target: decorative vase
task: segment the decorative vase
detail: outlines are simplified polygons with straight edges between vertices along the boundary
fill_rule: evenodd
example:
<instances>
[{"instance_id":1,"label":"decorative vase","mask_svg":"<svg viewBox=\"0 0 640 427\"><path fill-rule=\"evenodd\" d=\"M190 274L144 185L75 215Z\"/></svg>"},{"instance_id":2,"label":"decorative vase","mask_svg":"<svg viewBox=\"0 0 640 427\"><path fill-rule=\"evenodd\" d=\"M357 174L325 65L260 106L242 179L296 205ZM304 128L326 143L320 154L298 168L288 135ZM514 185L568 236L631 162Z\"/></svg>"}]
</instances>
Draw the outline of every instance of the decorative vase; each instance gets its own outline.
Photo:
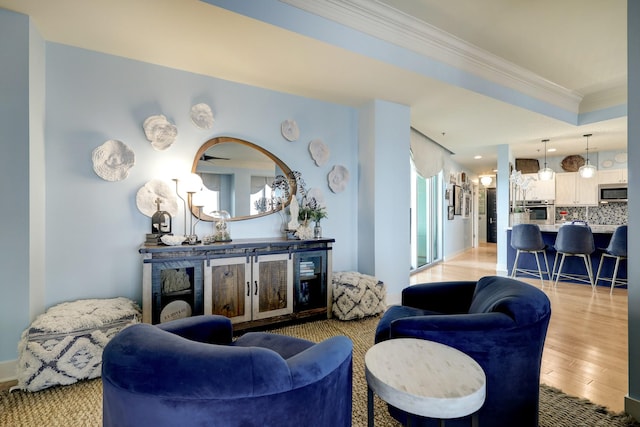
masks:
<instances>
[{"instance_id":1,"label":"decorative vase","mask_svg":"<svg viewBox=\"0 0 640 427\"><path fill-rule=\"evenodd\" d=\"M314 228L314 238L318 239L322 238L322 229L319 222L316 222Z\"/></svg>"}]
</instances>

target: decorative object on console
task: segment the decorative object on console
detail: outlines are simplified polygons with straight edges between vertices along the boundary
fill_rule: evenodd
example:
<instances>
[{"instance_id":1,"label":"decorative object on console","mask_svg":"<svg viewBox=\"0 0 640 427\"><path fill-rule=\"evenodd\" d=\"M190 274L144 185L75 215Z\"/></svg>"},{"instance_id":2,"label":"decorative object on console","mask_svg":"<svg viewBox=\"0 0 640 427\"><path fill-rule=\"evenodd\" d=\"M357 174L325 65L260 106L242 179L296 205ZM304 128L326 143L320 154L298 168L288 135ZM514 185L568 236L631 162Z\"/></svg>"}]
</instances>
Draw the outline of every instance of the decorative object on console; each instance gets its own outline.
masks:
<instances>
[{"instance_id":1,"label":"decorative object on console","mask_svg":"<svg viewBox=\"0 0 640 427\"><path fill-rule=\"evenodd\" d=\"M146 138L150 141L152 146L155 150L162 151L170 147L175 141L177 134L177 127L168 121L164 115L154 115L149 117L144 121L143 126Z\"/></svg>"},{"instance_id":2,"label":"decorative object on console","mask_svg":"<svg viewBox=\"0 0 640 427\"><path fill-rule=\"evenodd\" d=\"M186 236L182 235L164 235L160 237L160 238L162 242L163 243L168 246L176 246L180 245L186 240Z\"/></svg>"},{"instance_id":3,"label":"decorative object on console","mask_svg":"<svg viewBox=\"0 0 640 427\"><path fill-rule=\"evenodd\" d=\"M139 189L136 195L136 205L140 212L149 217L152 217L156 211L156 200L159 199L164 209L173 217L177 216L178 212L178 205L176 195L168 182L160 179L152 179Z\"/></svg>"},{"instance_id":4,"label":"decorative object on console","mask_svg":"<svg viewBox=\"0 0 640 427\"><path fill-rule=\"evenodd\" d=\"M281 124L281 133L285 139L292 142L296 141L299 137L300 132L297 124L295 120L290 119L284 120Z\"/></svg>"},{"instance_id":5,"label":"decorative object on console","mask_svg":"<svg viewBox=\"0 0 640 427\"><path fill-rule=\"evenodd\" d=\"M317 188L313 188L306 192L305 205L309 207L310 211L309 214L309 218L315 221L314 232L314 239L322 238L322 229L320 225L320 220L327 217L326 207L322 190Z\"/></svg>"},{"instance_id":6,"label":"decorative object on console","mask_svg":"<svg viewBox=\"0 0 640 427\"><path fill-rule=\"evenodd\" d=\"M186 194L188 201L190 207L191 205L193 195L201 190L203 185L201 177L196 174L192 173L182 178L174 178L175 184L175 194L183 201L184 223L184 233L191 244L195 244L197 241L197 236L195 236L193 228L193 215L190 215L190 227L188 230L186 224L187 210L187 201L180 193L181 190Z\"/></svg>"},{"instance_id":7,"label":"decorative object on console","mask_svg":"<svg viewBox=\"0 0 640 427\"><path fill-rule=\"evenodd\" d=\"M292 197L289 207L290 219L287 225L288 230L297 230L301 224L298 222L299 214L299 204L296 197Z\"/></svg>"},{"instance_id":8,"label":"decorative object on console","mask_svg":"<svg viewBox=\"0 0 640 427\"><path fill-rule=\"evenodd\" d=\"M160 197L155 200L157 207L157 211L153 215L151 219L151 234L170 234L172 226L172 219L171 215L167 212L160 209L161 201Z\"/></svg>"},{"instance_id":9,"label":"decorative object on console","mask_svg":"<svg viewBox=\"0 0 640 427\"><path fill-rule=\"evenodd\" d=\"M348 183L350 178L350 174L348 170L344 166L340 165L334 165L334 166L328 175L328 183L330 188L332 192L337 193L344 191Z\"/></svg>"},{"instance_id":10,"label":"decorative object on console","mask_svg":"<svg viewBox=\"0 0 640 427\"><path fill-rule=\"evenodd\" d=\"M39 315L23 333L18 344L17 385L11 389L38 391L52 386L72 384L80 380L100 377L102 364L102 350L113 336L126 327L140 321L141 311L136 303L126 298L121 297L109 299L88 299L62 303L51 307L44 313Z\"/></svg>"},{"instance_id":11,"label":"decorative object on console","mask_svg":"<svg viewBox=\"0 0 640 427\"><path fill-rule=\"evenodd\" d=\"M152 231L146 235L146 243L158 245L161 241L160 239L163 234L170 234L172 227L172 218L178 214L178 208L177 199L175 194L168 183L160 179L153 179L140 188L136 195L136 204L141 213L151 218L152 224ZM166 216L161 214L163 218L154 216L160 212L159 206L161 203L165 208L164 213L169 216L169 232L162 232L159 223L166 222ZM157 223L158 227L153 226Z\"/></svg>"},{"instance_id":12,"label":"decorative object on console","mask_svg":"<svg viewBox=\"0 0 640 427\"><path fill-rule=\"evenodd\" d=\"M323 166L328 160L330 155L330 151L327 145L320 139L313 139L309 144L309 149L312 158L315 162L317 166Z\"/></svg>"},{"instance_id":13,"label":"decorative object on console","mask_svg":"<svg viewBox=\"0 0 640 427\"><path fill-rule=\"evenodd\" d=\"M589 157L589 138L593 135L591 134L582 135L586 138L586 163L579 168L579 173L582 178L591 178L595 176L597 170L596 166L590 164Z\"/></svg>"},{"instance_id":14,"label":"decorative object on console","mask_svg":"<svg viewBox=\"0 0 640 427\"><path fill-rule=\"evenodd\" d=\"M205 130L213 128L214 118L213 113L209 105L205 103L200 103L195 105L191 107L190 115L192 122L199 128Z\"/></svg>"},{"instance_id":15,"label":"decorative object on console","mask_svg":"<svg viewBox=\"0 0 640 427\"><path fill-rule=\"evenodd\" d=\"M297 238L301 240L310 240L314 238L314 231L310 226L308 222L309 221L305 221L296 229L295 233L294 233Z\"/></svg>"},{"instance_id":16,"label":"decorative object on console","mask_svg":"<svg viewBox=\"0 0 640 427\"><path fill-rule=\"evenodd\" d=\"M95 148L92 153L93 168L96 174L104 180L113 182L123 180L127 178L130 169L135 163L135 154L127 145L120 141L116 140L108 140L100 146Z\"/></svg>"},{"instance_id":17,"label":"decorative object on console","mask_svg":"<svg viewBox=\"0 0 640 427\"><path fill-rule=\"evenodd\" d=\"M231 240L228 222L230 218L230 214L224 210L211 212L211 216L215 219L214 225L215 231L213 235L213 242L230 242Z\"/></svg>"}]
</instances>

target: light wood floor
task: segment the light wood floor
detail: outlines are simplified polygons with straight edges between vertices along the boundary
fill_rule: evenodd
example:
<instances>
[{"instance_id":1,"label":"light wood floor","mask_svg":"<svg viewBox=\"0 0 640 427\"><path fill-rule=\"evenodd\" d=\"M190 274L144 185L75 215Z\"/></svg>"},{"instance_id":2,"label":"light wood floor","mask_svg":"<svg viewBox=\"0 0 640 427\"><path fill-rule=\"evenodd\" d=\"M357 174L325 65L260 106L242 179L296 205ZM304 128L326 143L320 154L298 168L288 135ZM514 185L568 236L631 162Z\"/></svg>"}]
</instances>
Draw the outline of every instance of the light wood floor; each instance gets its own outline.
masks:
<instances>
[{"instance_id":1,"label":"light wood floor","mask_svg":"<svg viewBox=\"0 0 640 427\"><path fill-rule=\"evenodd\" d=\"M611 296L608 288L599 286L594 294L589 285L574 284L559 282L556 289L545 281L544 290L551 300L552 314L544 349L541 372L541 382L559 389L568 394L585 398L617 412L624 410L624 398L628 390L627 289L615 289ZM495 244L482 244L479 248L469 250L447 261L412 275L410 283L450 280L474 280L486 275L495 275L496 249ZM540 288L540 279L517 277Z\"/></svg>"}]
</instances>

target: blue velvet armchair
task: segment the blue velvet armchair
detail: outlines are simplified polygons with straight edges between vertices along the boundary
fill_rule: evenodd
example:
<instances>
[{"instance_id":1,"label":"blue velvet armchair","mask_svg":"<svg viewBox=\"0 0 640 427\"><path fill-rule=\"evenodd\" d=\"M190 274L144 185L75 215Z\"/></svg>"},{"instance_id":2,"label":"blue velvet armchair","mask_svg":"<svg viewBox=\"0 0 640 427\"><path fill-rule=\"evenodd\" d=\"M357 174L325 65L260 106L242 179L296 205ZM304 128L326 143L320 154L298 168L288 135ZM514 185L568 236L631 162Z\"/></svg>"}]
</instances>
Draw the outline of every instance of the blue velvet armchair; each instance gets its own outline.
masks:
<instances>
[{"instance_id":1,"label":"blue velvet armchair","mask_svg":"<svg viewBox=\"0 0 640 427\"><path fill-rule=\"evenodd\" d=\"M531 285L508 277L486 276L477 281L429 283L410 286L402 291L402 306L392 306L384 313L377 327L375 342L401 337L411 337L439 342L453 347L469 355L479 363L485 372L487 378L485 403L479 413L479 423L481 427L538 427L540 368L543 348L551 313L549 300L545 293ZM388 407L392 416L403 423L410 415L396 408ZM448 420L446 426L469 426L469 419ZM413 419L414 425L428 426L437 425L434 420Z\"/></svg>"},{"instance_id":2,"label":"blue velvet armchair","mask_svg":"<svg viewBox=\"0 0 640 427\"><path fill-rule=\"evenodd\" d=\"M333 337L317 344L303 339L262 332L250 332L233 341L231 323L226 317L213 315L191 317L157 325L135 324L118 333L104 349L102 370L103 392L103 427L207 426L352 426L352 342L345 336Z\"/></svg>"}]
</instances>

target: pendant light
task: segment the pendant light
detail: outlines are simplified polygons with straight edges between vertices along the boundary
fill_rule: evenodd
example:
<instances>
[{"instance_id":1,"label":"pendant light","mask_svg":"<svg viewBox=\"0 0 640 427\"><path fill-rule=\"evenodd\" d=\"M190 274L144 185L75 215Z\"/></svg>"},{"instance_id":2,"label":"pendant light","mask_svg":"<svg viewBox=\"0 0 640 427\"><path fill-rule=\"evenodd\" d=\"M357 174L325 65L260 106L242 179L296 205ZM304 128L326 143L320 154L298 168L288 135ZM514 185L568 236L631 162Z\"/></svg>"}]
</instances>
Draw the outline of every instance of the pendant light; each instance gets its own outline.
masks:
<instances>
[{"instance_id":1,"label":"pendant light","mask_svg":"<svg viewBox=\"0 0 640 427\"><path fill-rule=\"evenodd\" d=\"M544 168L540 169L538 173L539 180L544 181L548 181L553 179L554 177L554 173L553 169L549 168L547 165L547 143L550 139L543 139L542 141L544 144Z\"/></svg>"},{"instance_id":2,"label":"pendant light","mask_svg":"<svg viewBox=\"0 0 640 427\"><path fill-rule=\"evenodd\" d=\"M590 164L589 157L589 138L593 134L586 134L582 135L587 139L586 146L586 163L579 168L579 173L582 178L590 178L594 177L597 170L595 166Z\"/></svg>"}]
</instances>

